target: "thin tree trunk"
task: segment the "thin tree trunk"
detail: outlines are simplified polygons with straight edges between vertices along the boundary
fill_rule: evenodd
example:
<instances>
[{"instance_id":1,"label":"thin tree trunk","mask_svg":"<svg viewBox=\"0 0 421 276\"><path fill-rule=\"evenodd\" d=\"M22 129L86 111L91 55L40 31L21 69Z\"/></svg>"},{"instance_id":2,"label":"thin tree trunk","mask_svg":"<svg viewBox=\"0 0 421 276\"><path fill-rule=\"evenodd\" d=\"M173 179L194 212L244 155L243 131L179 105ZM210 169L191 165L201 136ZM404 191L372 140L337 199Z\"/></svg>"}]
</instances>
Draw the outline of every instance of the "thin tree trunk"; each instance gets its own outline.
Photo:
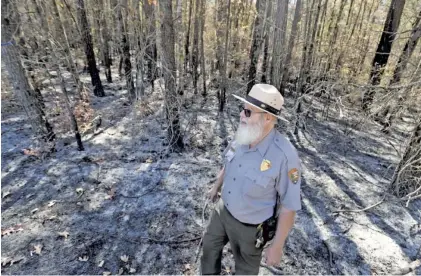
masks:
<instances>
[{"instance_id":1,"label":"thin tree trunk","mask_svg":"<svg viewBox=\"0 0 421 276\"><path fill-rule=\"evenodd\" d=\"M372 63L369 83L372 85L376 85L380 84L381 78L383 74L389 58L393 43L395 39L396 35L400 22L401 17L405 3L405 0L392 0L387 16L382 34L374 57ZM368 110L372 103L374 99L375 94L375 90L370 90L364 93L362 101L362 106L364 110Z\"/></svg>"},{"instance_id":2,"label":"thin tree trunk","mask_svg":"<svg viewBox=\"0 0 421 276\"><path fill-rule=\"evenodd\" d=\"M330 53L328 57L328 61L326 70L328 73L331 68L333 61L333 57L336 50L337 39L339 30L339 23L342 18L342 15L346 1L347 0L341 0L340 5L339 12L337 16L336 17L333 30L333 33L330 39L328 48Z\"/></svg>"},{"instance_id":3,"label":"thin tree trunk","mask_svg":"<svg viewBox=\"0 0 421 276\"><path fill-rule=\"evenodd\" d=\"M369 41L370 43L372 36L370 31L370 33L366 39L366 37L369 30L369 24L364 24L367 25L364 29L361 36L358 36L357 41L357 45L364 44L361 48L360 55L360 57L354 70L354 76L359 72L363 71L365 61L369 46ZM375 23L377 17L375 13L373 15L372 12L377 10L379 4L378 3L378 2L374 0L372 6L371 4L370 9L368 13L367 20L369 20L370 24L374 24L374 21ZM363 41L361 43L360 38L361 37L362 37ZM377 2L377 7L375 8L374 8L376 4ZM361 25L359 30L361 31ZM371 17L371 22L370 20Z\"/></svg>"},{"instance_id":4,"label":"thin tree trunk","mask_svg":"<svg viewBox=\"0 0 421 276\"><path fill-rule=\"evenodd\" d=\"M106 78L108 83L112 83L111 65L112 65L110 53L110 49L109 45L110 37L108 28L107 19L104 11L108 10L107 9L106 4L105 6L103 0L97 0L97 6L103 11L100 15L99 21L100 23L100 28L101 48L102 48L101 52L103 56L102 57L104 64L105 68L105 72Z\"/></svg>"},{"instance_id":5,"label":"thin tree trunk","mask_svg":"<svg viewBox=\"0 0 421 276\"><path fill-rule=\"evenodd\" d=\"M188 25L186 35L186 40L184 47L185 51L184 68L185 75L187 75L188 64L190 60L190 55L189 51L190 41L191 21L193 4L193 0L190 0L189 8Z\"/></svg>"},{"instance_id":6,"label":"thin tree trunk","mask_svg":"<svg viewBox=\"0 0 421 276\"><path fill-rule=\"evenodd\" d=\"M197 94L198 71L199 53L199 24L200 26L199 18L201 2L201 0L196 0L195 6L194 27L193 39L192 56L192 70L193 80L194 94Z\"/></svg>"},{"instance_id":7,"label":"thin tree trunk","mask_svg":"<svg viewBox=\"0 0 421 276\"><path fill-rule=\"evenodd\" d=\"M339 55L335 67L338 72L342 66L344 57L345 51L343 48L344 46L348 46L351 41L352 38L361 12L363 10L362 6L365 5L366 2L364 0L362 3L361 1L360 7L358 10L357 16L353 24L349 35L348 38L345 43L341 43L341 46L339 51ZM348 24L349 16L348 16L347 20L347 24ZM352 0L351 7L353 3L353 1ZM351 13L351 8L349 12ZM363 19L362 17L361 21Z\"/></svg>"},{"instance_id":8,"label":"thin tree trunk","mask_svg":"<svg viewBox=\"0 0 421 276\"><path fill-rule=\"evenodd\" d=\"M233 21L232 42L232 46L231 50L232 61L234 65L229 71L229 78L231 78L236 75L236 72L241 63L239 57L240 43L240 17L243 12L244 8L244 6L243 1L238 1L238 6L233 13L234 17L233 16Z\"/></svg>"},{"instance_id":9,"label":"thin tree trunk","mask_svg":"<svg viewBox=\"0 0 421 276\"><path fill-rule=\"evenodd\" d=\"M10 0L1 0L1 22L2 56L2 60L5 66L10 84L20 100L20 102L26 113L36 136L41 136L42 141L49 141L51 142L55 140L55 135L52 127L45 115L43 108L45 107L44 101L40 92L36 93L30 84L28 80L20 58L19 51L13 38L13 34L15 30L16 23L10 15L8 8L10 8Z\"/></svg>"},{"instance_id":10,"label":"thin tree trunk","mask_svg":"<svg viewBox=\"0 0 421 276\"><path fill-rule=\"evenodd\" d=\"M71 125L72 130L75 136L79 151L83 151L84 149L81 138L76 118L72 110L71 106L70 101L61 69L59 63L50 63L53 70L57 72L57 76L59 81L60 87L63 93L66 110L68 114ZM61 21L59 15L58 9L55 0L52 0L53 13L55 14L55 19L56 19L53 23L54 26L61 25ZM46 38L52 30L48 23L43 26L43 34ZM59 58L54 50L49 53L54 60L59 60ZM54 45L51 39L48 39L49 49L55 49ZM46 14L43 13L40 15L46 18ZM66 33L64 31L63 33L65 36L67 41Z\"/></svg>"},{"instance_id":11,"label":"thin tree trunk","mask_svg":"<svg viewBox=\"0 0 421 276\"><path fill-rule=\"evenodd\" d=\"M408 62L410 59L416 47L420 37L421 37L421 10L412 26L412 30L411 35L406 43L400 56L397 65L396 65L390 85L400 82L402 74L402 72L406 69Z\"/></svg>"},{"instance_id":12,"label":"thin tree trunk","mask_svg":"<svg viewBox=\"0 0 421 276\"><path fill-rule=\"evenodd\" d=\"M222 4L226 1L222 0L215 0L217 3L217 8L216 15L217 18L215 28L216 26L216 65L215 69L220 71L221 73L221 68L223 61L223 53L222 38L224 37L224 33L223 26L222 22L224 22L224 18L223 14L224 10L224 5ZM220 78L222 77L220 74ZM220 95L220 93L217 94Z\"/></svg>"},{"instance_id":13,"label":"thin tree trunk","mask_svg":"<svg viewBox=\"0 0 421 276\"><path fill-rule=\"evenodd\" d=\"M230 20L230 16L231 0L228 0L227 12L226 17L226 22L225 43L225 47L223 57L223 61L222 65L220 69L220 77L222 84L220 88L219 107L219 111L221 112L223 111L226 99L226 92L228 84L227 82L227 78L228 50L229 40Z\"/></svg>"},{"instance_id":14,"label":"thin tree trunk","mask_svg":"<svg viewBox=\"0 0 421 276\"><path fill-rule=\"evenodd\" d=\"M281 89L283 92L285 88L289 77L289 69L293 50L298 30L298 23L300 22L301 18L301 0L296 0L296 4L294 18L292 24L288 47L283 69L282 71L283 77L282 75Z\"/></svg>"},{"instance_id":15,"label":"thin tree trunk","mask_svg":"<svg viewBox=\"0 0 421 276\"><path fill-rule=\"evenodd\" d=\"M284 53L283 51L285 47L286 43L286 30L287 24L288 4L288 0L278 0L277 7L276 19L274 33L274 37L271 70L271 83L280 90L281 80L282 75L281 74L281 64L283 64L284 57ZM280 91L282 95L284 91Z\"/></svg>"},{"instance_id":16,"label":"thin tree trunk","mask_svg":"<svg viewBox=\"0 0 421 276\"><path fill-rule=\"evenodd\" d=\"M250 62L249 70L248 75L248 79L247 92L251 90L255 83L257 67L258 59L260 55L261 48L263 41L264 21L266 2L265 0L256 0L256 8L257 14L255 18L254 24L253 39L249 54Z\"/></svg>"},{"instance_id":17,"label":"thin tree trunk","mask_svg":"<svg viewBox=\"0 0 421 276\"><path fill-rule=\"evenodd\" d=\"M264 39L263 58L262 71L262 75L261 79L262 83L267 83L268 81L268 75L270 75L270 71L268 70L269 58L269 47L270 39L269 39L271 31L272 21L273 23L272 16L273 4L273 0L269 0L268 2L267 0L266 15L266 20L264 34Z\"/></svg>"},{"instance_id":18,"label":"thin tree trunk","mask_svg":"<svg viewBox=\"0 0 421 276\"><path fill-rule=\"evenodd\" d=\"M200 34L200 41L201 67L201 71L203 82L203 87L202 96L206 97L207 93L206 80L206 63L204 49L204 42L205 24L206 1L202 0L201 3L201 8L200 15L201 19Z\"/></svg>"},{"instance_id":19,"label":"thin tree trunk","mask_svg":"<svg viewBox=\"0 0 421 276\"><path fill-rule=\"evenodd\" d=\"M129 97L132 102L136 100L136 96L133 79L132 70L130 48L130 43L128 37L127 28L128 28L126 19L128 15L127 10L127 1L123 1L124 5L123 8L121 2L117 7L117 17L118 17L121 34L121 44L123 57L124 69L126 81L127 89L129 92Z\"/></svg>"},{"instance_id":20,"label":"thin tree trunk","mask_svg":"<svg viewBox=\"0 0 421 276\"><path fill-rule=\"evenodd\" d=\"M346 23L346 27L347 26L349 25L349 21L352 15L353 8L354 2L354 0L351 0L350 6L348 12Z\"/></svg>"},{"instance_id":21,"label":"thin tree trunk","mask_svg":"<svg viewBox=\"0 0 421 276\"><path fill-rule=\"evenodd\" d=\"M168 123L168 137L170 148L179 150L183 149L183 143L180 128L180 120L179 109L177 103L177 95L175 79L176 73L174 46L174 31L172 11L172 0L161 0L159 4L161 15L160 17L161 21L161 40L167 42L162 44L162 60L165 83L165 105Z\"/></svg>"},{"instance_id":22,"label":"thin tree trunk","mask_svg":"<svg viewBox=\"0 0 421 276\"><path fill-rule=\"evenodd\" d=\"M92 42L92 39L88 22L85 9L84 0L77 0L77 13L79 18L82 36L82 42L84 46L85 53L88 65L88 70L90 74L91 78L91 82L94 89L94 95L100 97L106 96L105 95L102 84L100 78L98 68L97 70L95 55Z\"/></svg>"},{"instance_id":23,"label":"thin tree trunk","mask_svg":"<svg viewBox=\"0 0 421 276\"><path fill-rule=\"evenodd\" d=\"M63 35L64 39L64 45L63 49L66 57L67 66L75 82L77 90L77 93L80 99L84 99L83 90L83 85L79 77L79 75L77 71L76 65L73 59L68 38L66 28L65 30L64 25L55 0L51 0L51 6L53 9L53 14L55 15L56 21L55 21L58 27L61 31Z\"/></svg>"},{"instance_id":24,"label":"thin tree trunk","mask_svg":"<svg viewBox=\"0 0 421 276\"><path fill-rule=\"evenodd\" d=\"M148 1L143 1L143 7L145 15L146 35L146 60L148 69L147 72L148 80L154 89L154 81L157 76L156 69L157 55L156 36L157 36L155 23L156 25L155 6L155 1L151 1L147 0Z\"/></svg>"}]
</instances>

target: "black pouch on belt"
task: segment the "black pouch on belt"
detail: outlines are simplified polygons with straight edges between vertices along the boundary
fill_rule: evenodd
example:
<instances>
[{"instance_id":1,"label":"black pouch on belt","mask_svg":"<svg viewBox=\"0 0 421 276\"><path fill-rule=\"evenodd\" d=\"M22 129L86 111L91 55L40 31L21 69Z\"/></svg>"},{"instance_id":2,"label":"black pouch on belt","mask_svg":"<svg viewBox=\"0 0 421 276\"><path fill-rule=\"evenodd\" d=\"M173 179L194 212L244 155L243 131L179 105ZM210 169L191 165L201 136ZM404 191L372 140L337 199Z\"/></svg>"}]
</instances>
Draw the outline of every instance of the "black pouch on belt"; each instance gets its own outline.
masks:
<instances>
[{"instance_id":1,"label":"black pouch on belt","mask_svg":"<svg viewBox=\"0 0 421 276\"><path fill-rule=\"evenodd\" d=\"M265 221L258 226L258 230L259 230L256 237L256 248L259 248L264 246L265 244L273 239L276 233L278 220L277 211L278 202L276 199L276 201L273 214L270 218Z\"/></svg>"}]
</instances>

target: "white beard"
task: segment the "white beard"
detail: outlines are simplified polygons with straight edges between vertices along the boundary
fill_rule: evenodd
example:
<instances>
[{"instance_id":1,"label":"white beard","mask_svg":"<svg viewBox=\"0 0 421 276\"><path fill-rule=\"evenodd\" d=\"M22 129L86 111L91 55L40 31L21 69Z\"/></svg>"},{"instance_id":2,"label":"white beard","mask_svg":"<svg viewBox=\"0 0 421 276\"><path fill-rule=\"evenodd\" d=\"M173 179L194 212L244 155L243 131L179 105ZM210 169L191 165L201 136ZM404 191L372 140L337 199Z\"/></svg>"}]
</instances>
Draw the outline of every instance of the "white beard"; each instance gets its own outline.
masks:
<instances>
[{"instance_id":1,"label":"white beard","mask_svg":"<svg viewBox=\"0 0 421 276\"><path fill-rule=\"evenodd\" d=\"M235 135L235 140L238 144L243 145L249 145L258 140L263 134L264 127L262 122L260 119L257 123L253 124L244 124L240 123L239 127Z\"/></svg>"}]
</instances>

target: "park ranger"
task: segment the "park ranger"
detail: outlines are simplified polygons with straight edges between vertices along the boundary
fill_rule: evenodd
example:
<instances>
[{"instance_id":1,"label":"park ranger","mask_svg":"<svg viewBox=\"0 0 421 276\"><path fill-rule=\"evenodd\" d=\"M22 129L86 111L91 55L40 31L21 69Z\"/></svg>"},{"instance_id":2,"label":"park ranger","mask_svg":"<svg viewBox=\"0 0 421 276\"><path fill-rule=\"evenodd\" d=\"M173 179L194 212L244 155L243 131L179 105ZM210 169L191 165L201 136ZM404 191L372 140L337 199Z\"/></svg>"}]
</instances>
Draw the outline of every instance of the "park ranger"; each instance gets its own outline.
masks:
<instances>
[{"instance_id":1,"label":"park ranger","mask_svg":"<svg viewBox=\"0 0 421 276\"><path fill-rule=\"evenodd\" d=\"M221 274L222 249L229 241L235 260L235 271L237 275L258 274L264 244L274 236L270 245L266 250L266 265L279 265L283 252L284 243L294 223L296 211L301 209L300 192L301 174L299 158L296 150L290 142L274 128L278 118L284 101L282 96L274 86L266 84L255 84L245 98L234 96L245 103L240 115L240 123L234 139L223 152L224 166L209 194L210 198L215 201L222 185L222 197L219 201L212 215L203 239L203 254L201 260L201 274Z\"/></svg>"}]
</instances>

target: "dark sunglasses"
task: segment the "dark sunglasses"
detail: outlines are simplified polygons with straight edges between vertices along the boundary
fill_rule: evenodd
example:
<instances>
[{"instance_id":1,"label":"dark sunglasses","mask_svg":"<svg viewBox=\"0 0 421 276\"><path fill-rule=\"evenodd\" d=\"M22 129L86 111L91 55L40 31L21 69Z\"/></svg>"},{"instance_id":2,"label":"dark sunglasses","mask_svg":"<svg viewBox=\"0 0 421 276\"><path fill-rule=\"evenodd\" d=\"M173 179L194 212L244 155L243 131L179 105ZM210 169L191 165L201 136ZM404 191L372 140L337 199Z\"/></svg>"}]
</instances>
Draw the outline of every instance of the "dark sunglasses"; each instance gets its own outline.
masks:
<instances>
[{"instance_id":1,"label":"dark sunglasses","mask_svg":"<svg viewBox=\"0 0 421 276\"><path fill-rule=\"evenodd\" d=\"M253 111L249 109L242 107L240 107L240 114L242 110L243 111L244 111L245 116L248 118L253 114L251 113L267 113L265 112L261 112Z\"/></svg>"}]
</instances>

